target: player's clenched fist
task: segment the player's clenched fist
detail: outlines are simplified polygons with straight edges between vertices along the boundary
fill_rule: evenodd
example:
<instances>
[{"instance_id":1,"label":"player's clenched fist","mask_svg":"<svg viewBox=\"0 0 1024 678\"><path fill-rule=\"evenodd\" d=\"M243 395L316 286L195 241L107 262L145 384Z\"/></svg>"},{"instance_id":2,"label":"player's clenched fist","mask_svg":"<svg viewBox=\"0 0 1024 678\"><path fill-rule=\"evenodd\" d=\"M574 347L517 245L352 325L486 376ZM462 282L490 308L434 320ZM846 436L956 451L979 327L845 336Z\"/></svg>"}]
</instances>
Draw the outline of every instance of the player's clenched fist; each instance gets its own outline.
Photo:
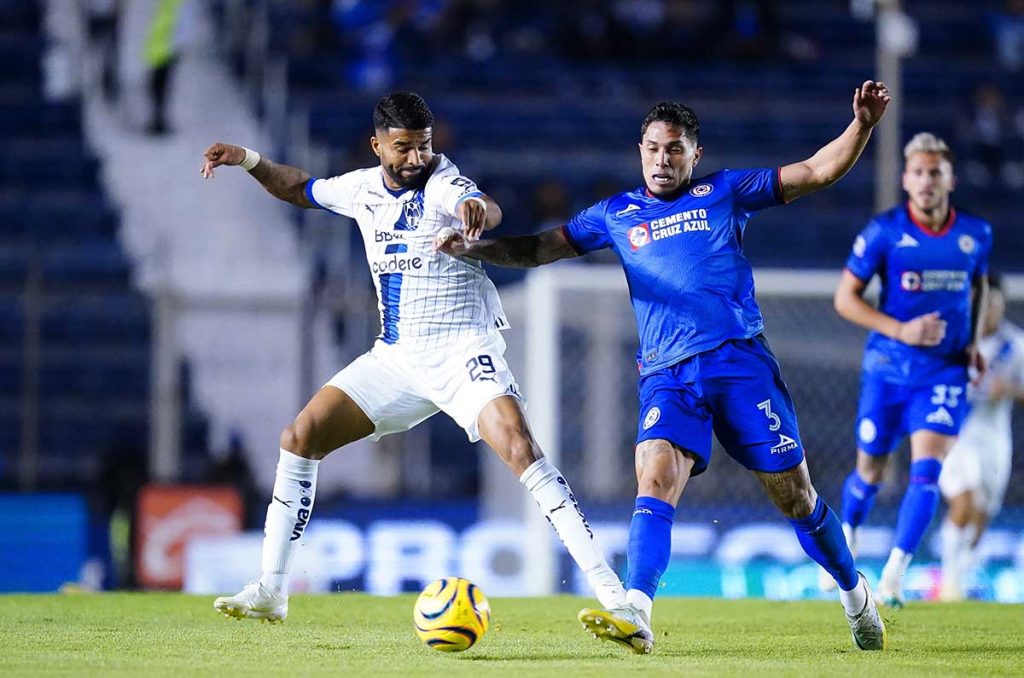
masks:
<instances>
[{"instance_id":1,"label":"player's clenched fist","mask_svg":"<svg viewBox=\"0 0 1024 678\"><path fill-rule=\"evenodd\" d=\"M458 217L463 223L465 228L464 231L466 239L471 241L479 239L483 232L486 224L487 210L487 204L483 199L476 197L472 197L462 200L458 207Z\"/></svg>"},{"instance_id":2,"label":"player's clenched fist","mask_svg":"<svg viewBox=\"0 0 1024 678\"><path fill-rule=\"evenodd\" d=\"M211 145L204 153L205 161L201 169L201 175L205 178L212 178L214 175L214 168L224 165L232 166L241 164L245 157L245 149L239 146L218 142Z\"/></svg>"},{"instance_id":3,"label":"player's clenched fist","mask_svg":"<svg viewBox=\"0 0 1024 678\"><path fill-rule=\"evenodd\" d=\"M942 342L946 333L946 321L941 319L939 312L932 312L915 318L901 324L896 338L903 343L913 346L935 346Z\"/></svg>"}]
</instances>

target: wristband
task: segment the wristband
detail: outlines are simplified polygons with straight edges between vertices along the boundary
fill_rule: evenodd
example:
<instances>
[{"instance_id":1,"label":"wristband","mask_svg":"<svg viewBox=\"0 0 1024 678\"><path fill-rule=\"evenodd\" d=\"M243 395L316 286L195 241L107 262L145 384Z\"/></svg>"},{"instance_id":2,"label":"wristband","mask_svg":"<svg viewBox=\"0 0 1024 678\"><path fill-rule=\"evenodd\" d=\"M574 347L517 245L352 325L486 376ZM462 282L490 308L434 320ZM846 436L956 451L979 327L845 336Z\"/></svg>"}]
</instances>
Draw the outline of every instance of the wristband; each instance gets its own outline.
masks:
<instances>
[{"instance_id":1,"label":"wristband","mask_svg":"<svg viewBox=\"0 0 1024 678\"><path fill-rule=\"evenodd\" d=\"M240 166L247 171L254 169L259 162L261 158L260 154L256 151L246 147L242 147L245 152L245 156L240 165Z\"/></svg>"}]
</instances>

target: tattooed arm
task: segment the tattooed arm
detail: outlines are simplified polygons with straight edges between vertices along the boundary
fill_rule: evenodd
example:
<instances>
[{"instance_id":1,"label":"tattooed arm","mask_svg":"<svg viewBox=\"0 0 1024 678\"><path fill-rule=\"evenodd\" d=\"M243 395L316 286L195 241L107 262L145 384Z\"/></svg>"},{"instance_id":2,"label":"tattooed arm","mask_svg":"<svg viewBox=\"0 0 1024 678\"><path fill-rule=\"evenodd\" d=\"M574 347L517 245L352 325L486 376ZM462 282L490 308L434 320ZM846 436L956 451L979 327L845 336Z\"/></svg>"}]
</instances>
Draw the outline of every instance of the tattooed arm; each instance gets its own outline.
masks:
<instances>
[{"instance_id":1,"label":"tattooed arm","mask_svg":"<svg viewBox=\"0 0 1024 678\"><path fill-rule=\"evenodd\" d=\"M536 235L469 241L460 233L453 230L440 232L436 245L437 251L459 257L466 257L506 267L519 268L532 268L559 260L579 256L560 226Z\"/></svg>"}]
</instances>

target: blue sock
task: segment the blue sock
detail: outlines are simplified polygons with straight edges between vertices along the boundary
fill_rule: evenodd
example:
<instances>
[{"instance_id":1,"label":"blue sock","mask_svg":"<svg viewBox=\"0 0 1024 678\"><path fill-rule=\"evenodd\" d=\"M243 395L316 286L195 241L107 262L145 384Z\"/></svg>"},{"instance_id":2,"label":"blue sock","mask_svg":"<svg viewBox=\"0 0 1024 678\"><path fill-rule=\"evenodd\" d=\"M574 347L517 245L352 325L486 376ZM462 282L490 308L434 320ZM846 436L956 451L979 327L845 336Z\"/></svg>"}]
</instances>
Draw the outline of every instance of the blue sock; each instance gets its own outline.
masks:
<instances>
[{"instance_id":1,"label":"blue sock","mask_svg":"<svg viewBox=\"0 0 1024 678\"><path fill-rule=\"evenodd\" d=\"M842 522L855 528L859 526L865 521L882 484L871 484L863 480L855 470L849 474L844 482L842 500Z\"/></svg>"},{"instance_id":2,"label":"blue sock","mask_svg":"<svg viewBox=\"0 0 1024 678\"><path fill-rule=\"evenodd\" d=\"M937 509L939 502L939 493L937 485L942 466L940 460L928 458L912 462L910 469L910 481L900 507L896 529L895 545L907 554L913 554L920 542Z\"/></svg>"},{"instance_id":3,"label":"blue sock","mask_svg":"<svg viewBox=\"0 0 1024 678\"><path fill-rule=\"evenodd\" d=\"M671 549L671 530L676 509L670 504L654 497L640 496L636 500L630 527L627 551L628 565L628 575L625 588L640 590L650 598L654 598L662 575L669 564Z\"/></svg>"},{"instance_id":4,"label":"blue sock","mask_svg":"<svg viewBox=\"0 0 1024 678\"><path fill-rule=\"evenodd\" d=\"M833 576L842 590L849 591L856 587L859 580L852 554L847 546L839 519L819 496L811 516L799 519L790 519L802 547L807 554Z\"/></svg>"}]
</instances>

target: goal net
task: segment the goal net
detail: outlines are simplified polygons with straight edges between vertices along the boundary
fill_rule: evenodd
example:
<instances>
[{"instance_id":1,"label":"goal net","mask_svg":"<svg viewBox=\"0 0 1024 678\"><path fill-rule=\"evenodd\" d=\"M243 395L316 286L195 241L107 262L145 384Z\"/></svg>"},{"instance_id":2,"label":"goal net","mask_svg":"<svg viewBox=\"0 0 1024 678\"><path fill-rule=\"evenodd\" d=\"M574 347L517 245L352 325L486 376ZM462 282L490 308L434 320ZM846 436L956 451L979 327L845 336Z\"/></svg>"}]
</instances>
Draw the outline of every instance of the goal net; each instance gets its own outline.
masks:
<instances>
[{"instance_id":1,"label":"goal net","mask_svg":"<svg viewBox=\"0 0 1024 678\"><path fill-rule=\"evenodd\" d=\"M566 263L532 270L521 284L501 289L508 316L518 322L506 333L507 357L527 396L529 418L537 440L567 477L613 563L622 572L629 518L636 489L633 454L638 415L636 354L637 332L623 274L619 266ZM758 270L755 276L757 295L765 319L766 333L796 404L802 438L816 489L838 512L842 483L855 461L854 427L859 387L859 371L865 332L839 318L831 305L839 271ZM772 507L755 477L728 456L716 442L709 470L689 483L679 506L673 542L673 563L665 579L666 593L701 595L766 595L770 597L800 597L816 591L817 568L804 556L787 522ZM481 504L486 518L522 520L526 523L523 580L531 594L586 590L531 499L523 506L522 492L498 462L486 456ZM896 511L907 481L908 456L902 449L895 457L860 545L860 564L877 570L888 553ZM991 560L1013 565L1015 537L1000 545L998 530L989 541ZM1009 318L1024 319L1020 280L1009 283ZM907 586L932 587L935 573L921 564ZM1024 503L1020 484L1012 482L1006 505L1010 515ZM937 553L932 541L925 541L916 563L929 563Z\"/></svg>"}]
</instances>

